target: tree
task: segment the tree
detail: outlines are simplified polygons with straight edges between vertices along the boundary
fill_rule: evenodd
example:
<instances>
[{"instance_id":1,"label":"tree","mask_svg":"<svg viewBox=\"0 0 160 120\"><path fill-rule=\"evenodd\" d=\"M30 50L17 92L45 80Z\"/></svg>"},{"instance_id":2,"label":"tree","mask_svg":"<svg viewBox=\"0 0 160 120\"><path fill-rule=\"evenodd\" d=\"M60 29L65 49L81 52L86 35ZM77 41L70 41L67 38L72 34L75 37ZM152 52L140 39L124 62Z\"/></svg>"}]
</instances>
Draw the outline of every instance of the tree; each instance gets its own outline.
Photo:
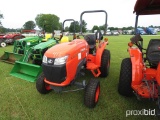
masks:
<instances>
[{"instance_id":1,"label":"tree","mask_svg":"<svg viewBox=\"0 0 160 120\"><path fill-rule=\"evenodd\" d=\"M43 29L47 32L53 32L53 30L58 30L60 28L59 17L53 14L38 14L35 19L37 26L41 29ZM45 29L44 27L45 24Z\"/></svg>"},{"instance_id":2,"label":"tree","mask_svg":"<svg viewBox=\"0 0 160 120\"><path fill-rule=\"evenodd\" d=\"M0 26L0 33L5 33L6 31L6 29L2 26Z\"/></svg>"},{"instance_id":3,"label":"tree","mask_svg":"<svg viewBox=\"0 0 160 120\"><path fill-rule=\"evenodd\" d=\"M153 25L148 26L151 27L153 27Z\"/></svg>"},{"instance_id":4,"label":"tree","mask_svg":"<svg viewBox=\"0 0 160 120\"><path fill-rule=\"evenodd\" d=\"M35 28L36 26L34 22L35 21L27 21L23 26L24 29L31 30Z\"/></svg>"},{"instance_id":5,"label":"tree","mask_svg":"<svg viewBox=\"0 0 160 120\"><path fill-rule=\"evenodd\" d=\"M69 27L67 25L64 29L65 32L69 31Z\"/></svg>"},{"instance_id":6,"label":"tree","mask_svg":"<svg viewBox=\"0 0 160 120\"><path fill-rule=\"evenodd\" d=\"M105 29L105 25L101 25L103 26L99 26L99 29L104 31Z\"/></svg>"},{"instance_id":7,"label":"tree","mask_svg":"<svg viewBox=\"0 0 160 120\"><path fill-rule=\"evenodd\" d=\"M58 28L58 30L62 30L62 22L60 22Z\"/></svg>"},{"instance_id":8,"label":"tree","mask_svg":"<svg viewBox=\"0 0 160 120\"><path fill-rule=\"evenodd\" d=\"M0 14L0 19L3 19L3 14ZM2 25L1 21L0 20L0 25Z\"/></svg>"},{"instance_id":9,"label":"tree","mask_svg":"<svg viewBox=\"0 0 160 120\"><path fill-rule=\"evenodd\" d=\"M82 21L82 32L86 32L87 28L87 26L86 28L87 24L83 19Z\"/></svg>"},{"instance_id":10,"label":"tree","mask_svg":"<svg viewBox=\"0 0 160 120\"><path fill-rule=\"evenodd\" d=\"M79 32L80 30L80 26L78 21L75 21L75 32ZM74 32L74 22L71 22L69 29L69 32Z\"/></svg>"},{"instance_id":11,"label":"tree","mask_svg":"<svg viewBox=\"0 0 160 120\"><path fill-rule=\"evenodd\" d=\"M107 28L111 30L111 31L116 30L114 29L116 28L112 27Z\"/></svg>"},{"instance_id":12,"label":"tree","mask_svg":"<svg viewBox=\"0 0 160 120\"><path fill-rule=\"evenodd\" d=\"M99 30L99 27L96 25L94 25L92 29L93 34L95 30Z\"/></svg>"}]
</instances>

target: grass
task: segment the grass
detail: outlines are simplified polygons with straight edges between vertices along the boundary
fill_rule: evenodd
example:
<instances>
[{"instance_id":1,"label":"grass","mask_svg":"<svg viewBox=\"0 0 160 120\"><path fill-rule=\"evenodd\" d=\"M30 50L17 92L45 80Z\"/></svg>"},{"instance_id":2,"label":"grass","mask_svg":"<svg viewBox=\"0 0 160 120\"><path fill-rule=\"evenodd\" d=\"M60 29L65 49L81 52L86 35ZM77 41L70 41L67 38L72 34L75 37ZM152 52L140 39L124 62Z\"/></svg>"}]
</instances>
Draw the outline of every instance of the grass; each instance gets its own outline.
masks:
<instances>
[{"instance_id":1,"label":"grass","mask_svg":"<svg viewBox=\"0 0 160 120\"><path fill-rule=\"evenodd\" d=\"M130 120L139 119L143 120L158 119L157 117L153 116L132 116L134 115L126 117L126 110L135 110L150 109L154 109L157 107L156 103L148 100L142 101L138 101L135 97L127 98L122 96L118 94L117 90L117 86L119 77L120 65L123 58L129 57L127 50L127 45L130 39L131 35L121 35L119 36L108 36L109 42L107 49L109 49L111 53L111 60L110 73L107 78L98 78L101 83L101 91L99 101L97 105L94 109L90 109L86 107L83 103L83 99L84 91L73 92L65 93L58 93L52 92L46 95L42 95L38 93L35 87L35 83L28 82L11 76L9 74L13 66L13 65L1 62L0 63L0 120L11 120L9 119L16 120L51 120L110 120L117 119L121 120L130 119ZM147 46L148 41L152 38L160 38L160 36L142 36L144 40L144 47L148 47ZM2 55L4 51L12 51L13 46L8 46L5 48L0 48L0 55ZM79 79L85 79L87 80L94 76L89 72L85 76Z\"/></svg>"}]
</instances>

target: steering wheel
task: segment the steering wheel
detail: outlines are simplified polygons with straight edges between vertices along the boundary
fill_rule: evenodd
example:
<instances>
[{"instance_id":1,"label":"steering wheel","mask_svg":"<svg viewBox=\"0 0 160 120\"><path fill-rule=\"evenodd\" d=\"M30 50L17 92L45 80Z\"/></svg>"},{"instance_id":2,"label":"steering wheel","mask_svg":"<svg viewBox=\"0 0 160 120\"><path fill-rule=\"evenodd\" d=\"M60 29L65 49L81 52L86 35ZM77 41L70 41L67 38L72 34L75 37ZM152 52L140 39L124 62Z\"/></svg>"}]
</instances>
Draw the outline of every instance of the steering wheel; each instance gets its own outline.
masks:
<instances>
[{"instance_id":1,"label":"steering wheel","mask_svg":"<svg viewBox=\"0 0 160 120\"><path fill-rule=\"evenodd\" d=\"M141 46L140 41L143 41L143 38L139 35L141 34L136 34L136 35L131 38L130 37L131 42L137 46L140 50L141 50L145 49Z\"/></svg>"},{"instance_id":2,"label":"steering wheel","mask_svg":"<svg viewBox=\"0 0 160 120\"><path fill-rule=\"evenodd\" d=\"M56 37L53 38L58 41L60 40L60 38Z\"/></svg>"},{"instance_id":3,"label":"steering wheel","mask_svg":"<svg viewBox=\"0 0 160 120\"><path fill-rule=\"evenodd\" d=\"M139 41L143 41L142 36L141 38L140 34L137 34L131 38L130 39L132 43L138 43Z\"/></svg>"}]
</instances>

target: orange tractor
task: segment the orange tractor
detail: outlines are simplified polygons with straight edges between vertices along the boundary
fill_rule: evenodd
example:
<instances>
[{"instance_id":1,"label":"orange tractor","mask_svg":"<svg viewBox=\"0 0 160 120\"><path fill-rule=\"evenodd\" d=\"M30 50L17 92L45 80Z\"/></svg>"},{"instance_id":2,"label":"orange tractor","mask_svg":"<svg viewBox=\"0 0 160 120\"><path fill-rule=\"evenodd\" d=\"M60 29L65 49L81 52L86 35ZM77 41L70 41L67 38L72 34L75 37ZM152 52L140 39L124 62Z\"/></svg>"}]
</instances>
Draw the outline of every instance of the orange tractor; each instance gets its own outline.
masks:
<instances>
[{"instance_id":1,"label":"orange tractor","mask_svg":"<svg viewBox=\"0 0 160 120\"><path fill-rule=\"evenodd\" d=\"M43 57L42 69L43 71L41 75L39 77L36 82L36 88L40 94L46 94L52 90L56 92L62 92L67 91L65 88L70 85L74 85L78 87L78 88L69 91L74 91L78 90L85 89L84 103L87 107L92 108L97 104L100 92L100 81L94 78L92 79L87 83L86 84L85 80L81 82L76 81L76 78L81 75L84 75L84 69L90 70L93 73L94 77L105 77L107 76L109 72L110 62L110 51L106 49L105 50L107 43L108 45L108 39L102 40L103 36L100 31L95 34L91 34L87 35L84 36L84 39L78 39L78 38L70 42L69 42L58 44L51 48L46 51ZM85 11L81 14L80 18L81 34L82 32L82 15L85 13L100 12L104 12L106 16L105 25L107 28L107 15L106 11L102 10L98 10L94 11ZM96 40L98 41L97 46L96 44Z\"/></svg>"},{"instance_id":2,"label":"orange tractor","mask_svg":"<svg viewBox=\"0 0 160 120\"><path fill-rule=\"evenodd\" d=\"M149 42L147 49L143 49L143 41L142 37L138 34L137 34L131 38L131 42L128 43L129 48L128 49L129 55L130 53L130 58L126 58L122 60L120 74L118 87L118 91L121 95L128 96L132 96L134 92L138 99L145 98L155 100L157 100L159 109L160 109L160 58L160 39L151 39ZM141 15L145 15L160 14L160 1L158 0L137 0L137 1L134 8L134 12L136 12L135 32L136 34L136 30L138 22L138 16ZM136 47L132 45L136 45L138 47Z\"/></svg>"}]
</instances>

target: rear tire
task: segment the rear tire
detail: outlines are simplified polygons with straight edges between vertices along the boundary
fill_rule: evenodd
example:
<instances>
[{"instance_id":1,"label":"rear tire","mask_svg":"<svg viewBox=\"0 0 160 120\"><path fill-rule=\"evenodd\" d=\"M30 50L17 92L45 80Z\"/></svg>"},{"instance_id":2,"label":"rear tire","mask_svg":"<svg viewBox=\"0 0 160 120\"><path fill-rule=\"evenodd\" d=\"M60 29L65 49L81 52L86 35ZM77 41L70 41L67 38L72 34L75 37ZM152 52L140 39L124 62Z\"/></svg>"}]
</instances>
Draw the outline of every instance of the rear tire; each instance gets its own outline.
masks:
<instances>
[{"instance_id":1,"label":"rear tire","mask_svg":"<svg viewBox=\"0 0 160 120\"><path fill-rule=\"evenodd\" d=\"M101 71L100 77L107 77L109 73L110 63L110 51L106 49L105 48L102 54L101 61L100 73Z\"/></svg>"},{"instance_id":2,"label":"rear tire","mask_svg":"<svg viewBox=\"0 0 160 120\"><path fill-rule=\"evenodd\" d=\"M41 73L36 82L36 88L38 92L42 94L46 94L50 92L51 90L50 88L49 90L49 85L44 82L44 77L45 79L44 74L45 73Z\"/></svg>"},{"instance_id":3,"label":"rear tire","mask_svg":"<svg viewBox=\"0 0 160 120\"><path fill-rule=\"evenodd\" d=\"M91 79L87 85L85 89L84 102L85 105L90 108L94 108L96 105L98 101L100 92L100 81L96 79Z\"/></svg>"},{"instance_id":4,"label":"rear tire","mask_svg":"<svg viewBox=\"0 0 160 120\"><path fill-rule=\"evenodd\" d=\"M6 47L8 45L4 42L1 42L0 45L2 47Z\"/></svg>"},{"instance_id":5,"label":"rear tire","mask_svg":"<svg viewBox=\"0 0 160 120\"><path fill-rule=\"evenodd\" d=\"M132 65L131 60L130 58L126 58L122 60L120 74L118 88L119 95L120 93L121 95L129 97L133 95L133 91L131 87L132 77Z\"/></svg>"}]
</instances>

